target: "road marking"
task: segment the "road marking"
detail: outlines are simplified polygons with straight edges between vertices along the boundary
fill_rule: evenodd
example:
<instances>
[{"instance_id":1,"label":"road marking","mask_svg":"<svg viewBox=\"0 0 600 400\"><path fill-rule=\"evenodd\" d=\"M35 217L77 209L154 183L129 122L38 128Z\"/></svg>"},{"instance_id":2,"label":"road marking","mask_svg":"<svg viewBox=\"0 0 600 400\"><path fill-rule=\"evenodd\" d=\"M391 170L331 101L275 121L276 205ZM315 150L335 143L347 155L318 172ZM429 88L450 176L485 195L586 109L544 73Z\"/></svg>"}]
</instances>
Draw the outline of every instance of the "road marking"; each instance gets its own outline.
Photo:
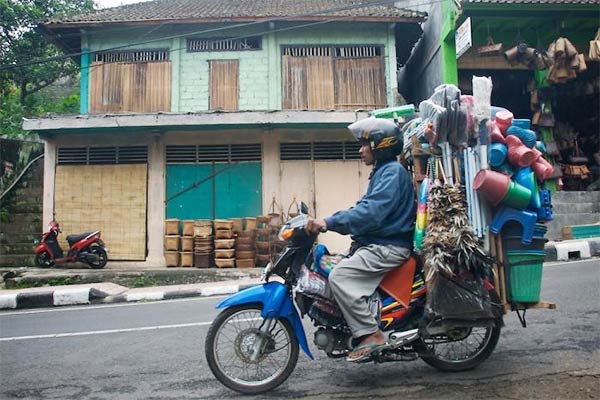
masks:
<instances>
[{"instance_id":1,"label":"road marking","mask_svg":"<svg viewBox=\"0 0 600 400\"><path fill-rule=\"evenodd\" d=\"M202 322L181 324L165 325L130 328L106 330L81 332L60 333L40 335L24 336L0 338L0 342L12 341L29 340L39 339L58 338L83 336L122 333L142 331L146 331L166 329L186 328L191 327L211 325L212 321L208 322Z\"/></svg>"},{"instance_id":2,"label":"road marking","mask_svg":"<svg viewBox=\"0 0 600 400\"><path fill-rule=\"evenodd\" d=\"M145 306L169 303L173 303L189 301L204 301L223 298L227 296L212 296L210 297L199 297L175 299L139 303L134 302L130 303L119 303L100 305L92 305L76 307L63 307L42 309L23 311L12 311L0 312L0 317L7 316L33 314L57 312L70 311L87 311L99 309L122 307Z\"/></svg>"}]
</instances>

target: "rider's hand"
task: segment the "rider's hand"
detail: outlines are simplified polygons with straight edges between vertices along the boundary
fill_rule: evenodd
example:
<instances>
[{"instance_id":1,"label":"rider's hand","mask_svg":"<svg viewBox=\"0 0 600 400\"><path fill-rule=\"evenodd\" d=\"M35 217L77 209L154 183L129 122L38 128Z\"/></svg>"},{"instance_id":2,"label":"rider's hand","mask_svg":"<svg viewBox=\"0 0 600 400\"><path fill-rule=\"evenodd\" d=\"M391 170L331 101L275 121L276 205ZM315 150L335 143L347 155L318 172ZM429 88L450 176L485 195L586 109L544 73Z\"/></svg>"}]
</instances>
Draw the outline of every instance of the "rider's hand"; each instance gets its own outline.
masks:
<instances>
[{"instance_id":1,"label":"rider's hand","mask_svg":"<svg viewBox=\"0 0 600 400\"><path fill-rule=\"evenodd\" d=\"M311 233L316 233L323 232L327 230L327 225L324 219L317 219L309 218L309 219L305 227L305 231L310 234Z\"/></svg>"}]
</instances>

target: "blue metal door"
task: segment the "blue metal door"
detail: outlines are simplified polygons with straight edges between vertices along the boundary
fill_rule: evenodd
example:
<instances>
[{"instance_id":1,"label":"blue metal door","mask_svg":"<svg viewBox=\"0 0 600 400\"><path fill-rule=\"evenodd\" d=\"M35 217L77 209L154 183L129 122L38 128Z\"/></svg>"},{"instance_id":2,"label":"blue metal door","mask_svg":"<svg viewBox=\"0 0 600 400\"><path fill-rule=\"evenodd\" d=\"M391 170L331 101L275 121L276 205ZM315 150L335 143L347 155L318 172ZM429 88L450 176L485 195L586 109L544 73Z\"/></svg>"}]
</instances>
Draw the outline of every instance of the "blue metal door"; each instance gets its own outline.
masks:
<instances>
[{"instance_id":1,"label":"blue metal door","mask_svg":"<svg viewBox=\"0 0 600 400\"><path fill-rule=\"evenodd\" d=\"M234 165L221 163L216 164L173 164L167 165L167 194L166 217L182 219L207 219L255 216L262 214L262 174L260 162L246 162ZM190 189L178 196L172 197L186 189ZM200 182L195 188L193 185Z\"/></svg>"}]
</instances>

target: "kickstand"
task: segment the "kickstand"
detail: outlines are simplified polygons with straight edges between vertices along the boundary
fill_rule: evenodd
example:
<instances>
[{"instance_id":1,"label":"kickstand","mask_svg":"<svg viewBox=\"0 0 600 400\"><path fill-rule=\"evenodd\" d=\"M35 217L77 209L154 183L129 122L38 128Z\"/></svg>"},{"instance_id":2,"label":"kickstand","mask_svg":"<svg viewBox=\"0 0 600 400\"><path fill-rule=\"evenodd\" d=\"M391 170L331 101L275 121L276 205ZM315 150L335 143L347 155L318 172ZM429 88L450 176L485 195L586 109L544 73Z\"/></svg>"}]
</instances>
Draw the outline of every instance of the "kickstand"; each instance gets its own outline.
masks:
<instances>
[{"instance_id":1,"label":"kickstand","mask_svg":"<svg viewBox=\"0 0 600 400\"><path fill-rule=\"evenodd\" d=\"M519 309L515 309L516 313L523 328L525 328L527 327L526 318L525 320L525 315L527 310L525 308L523 311L523 315L520 314Z\"/></svg>"}]
</instances>

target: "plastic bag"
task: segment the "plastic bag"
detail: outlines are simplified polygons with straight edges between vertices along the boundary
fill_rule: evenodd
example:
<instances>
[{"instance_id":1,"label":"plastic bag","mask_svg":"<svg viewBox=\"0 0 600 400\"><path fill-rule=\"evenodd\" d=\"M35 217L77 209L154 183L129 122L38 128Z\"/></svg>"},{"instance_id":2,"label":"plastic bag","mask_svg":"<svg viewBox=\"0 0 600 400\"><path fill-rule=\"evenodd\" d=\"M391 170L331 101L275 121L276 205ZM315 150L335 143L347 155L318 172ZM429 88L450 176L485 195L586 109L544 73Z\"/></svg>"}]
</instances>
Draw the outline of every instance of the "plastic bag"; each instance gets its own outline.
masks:
<instances>
[{"instance_id":1,"label":"plastic bag","mask_svg":"<svg viewBox=\"0 0 600 400\"><path fill-rule=\"evenodd\" d=\"M473 279L459 278L449 279L441 274L438 274L428 285L426 311L430 317L443 319L462 320L469 320L494 319L499 318L502 314L499 302L492 299L490 293L494 290L488 291L484 285L482 279Z\"/></svg>"},{"instance_id":2,"label":"plastic bag","mask_svg":"<svg viewBox=\"0 0 600 400\"><path fill-rule=\"evenodd\" d=\"M320 296L332 300L334 299L327 278L318 273L309 270L306 266L302 266L296 286L296 291L312 296Z\"/></svg>"}]
</instances>

